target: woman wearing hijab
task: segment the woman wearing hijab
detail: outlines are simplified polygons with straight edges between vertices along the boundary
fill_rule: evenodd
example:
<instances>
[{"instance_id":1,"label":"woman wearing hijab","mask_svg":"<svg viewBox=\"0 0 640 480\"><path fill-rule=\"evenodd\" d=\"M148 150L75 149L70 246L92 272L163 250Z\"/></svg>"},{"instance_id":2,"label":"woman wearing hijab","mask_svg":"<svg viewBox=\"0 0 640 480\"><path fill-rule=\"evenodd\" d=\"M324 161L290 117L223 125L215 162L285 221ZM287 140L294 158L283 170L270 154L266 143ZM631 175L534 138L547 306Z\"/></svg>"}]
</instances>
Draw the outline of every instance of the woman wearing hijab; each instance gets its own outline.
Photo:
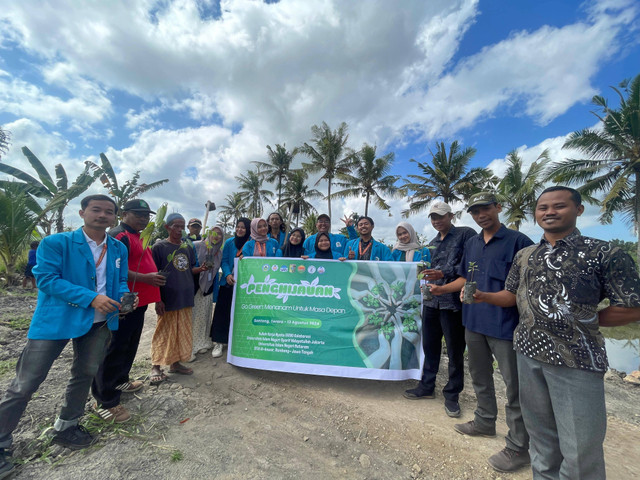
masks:
<instances>
[{"instance_id":1,"label":"woman wearing hijab","mask_svg":"<svg viewBox=\"0 0 640 480\"><path fill-rule=\"evenodd\" d=\"M229 239L224 243L221 262L222 274L216 307L215 307L211 329L211 336L213 343L212 356L216 358L222 356L223 346L227 344L229 333L231 307L233 294L233 286L235 283L233 272L234 268L234 259L242 255L242 248L250 237L250 226L251 222L248 218L242 217L238 219L235 229L235 236Z\"/></svg>"},{"instance_id":2,"label":"woman wearing hijab","mask_svg":"<svg viewBox=\"0 0 640 480\"><path fill-rule=\"evenodd\" d=\"M303 244L305 240L305 234L303 228L295 228L289 235L283 246L277 250L276 255L277 257L294 258L299 258L303 255L304 251Z\"/></svg>"},{"instance_id":3,"label":"woman wearing hijab","mask_svg":"<svg viewBox=\"0 0 640 480\"><path fill-rule=\"evenodd\" d=\"M285 224L283 219L279 212L273 212L267 217L268 231L267 236L278 241L279 248L282 248L285 242Z\"/></svg>"},{"instance_id":4,"label":"woman wearing hijab","mask_svg":"<svg viewBox=\"0 0 640 480\"><path fill-rule=\"evenodd\" d=\"M342 253L336 252L331 250L331 239L328 233L323 232L317 234L315 240L314 251L307 256L303 254L302 258L323 259L332 259L336 260L341 258L343 256Z\"/></svg>"},{"instance_id":5,"label":"woman wearing hijab","mask_svg":"<svg viewBox=\"0 0 640 480\"><path fill-rule=\"evenodd\" d=\"M200 273L198 277L198 290L195 295L192 322L193 345L192 350L192 360L195 360L195 353L204 353L214 346L209 335L211 328L213 309L212 295L218 282L218 274L222 259L222 246L224 238L222 227L215 226L205 236L204 240L193 242L199 264L208 267L205 271Z\"/></svg>"},{"instance_id":6,"label":"woman wearing hijab","mask_svg":"<svg viewBox=\"0 0 640 480\"><path fill-rule=\"evenodd\" d=\"M247 242L242 249L242 257L249 257L256 256L265 257L277 257L276 253L279 248L279 245L277 241L267 236L268 230L267 222L261 218L256 218L251 221L250 228L250 232L251 239L247 241Z\"/></svg>"},{"instance_id":7,"label":"woman wearing hijab","mask_svg":"<svg viewBox=\"0 0 640 480\"><path fill-rule=\"evenodd\" d=\"M430 253L429 249L420 245L415 230L412 225L407 222L400 222L396 228L397 241L394 246L392 252L392 257L394 261L413 262L420 262L418 261L430 262Z\"/></svg>"}]
</instances>

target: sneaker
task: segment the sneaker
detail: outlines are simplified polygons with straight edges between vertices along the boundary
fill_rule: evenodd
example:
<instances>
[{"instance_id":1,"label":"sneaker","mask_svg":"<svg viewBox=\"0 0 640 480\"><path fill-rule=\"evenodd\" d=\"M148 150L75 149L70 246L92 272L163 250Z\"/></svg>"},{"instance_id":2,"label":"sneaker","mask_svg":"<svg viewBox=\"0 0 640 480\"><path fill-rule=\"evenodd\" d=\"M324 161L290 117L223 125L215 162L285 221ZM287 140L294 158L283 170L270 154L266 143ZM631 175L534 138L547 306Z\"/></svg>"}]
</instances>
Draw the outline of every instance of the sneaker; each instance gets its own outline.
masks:
<instances>
[{"instance_id":1,"label":"sneaker","mask_svg":"<svg viewBox=\"0 0 640 480\"><path fill-rule=\"evenodd\" d=\"M213 358L218 358L222 356L223 354L223 345L220 343L215 343L214 345L211 353Z\"/></svg>"},{"instance_id":2,"label":"sneaker","mask_svg":"<svg viewBox=\"0 0 640 480\"><path fill-rule=\"evenodd\" d=\"M76 425L61 431L56 431L52 439L52 443L60 445L70 449L75 450L86 448L92 445L96 441L83 426Z\"/></svg>"},{"instance_id":3,"label":"sneaker","mask_svg":"<svg viewBox=\"0 0 640 480\"><path fill-rule=\"evenodd\" d=\"M10 461L8 459L9 454L2 448L0 448L0 479L4 478L11 474L15 468L15 465Z\"/></svg>"},{"instance_id":4,"label":"sneaker","mask_svg":"<svg viewBox=\"0 0 640 480\"><path fill-rule=\"evenodd\" d=\"M93 404L93 409L98 416L104 420L108 422L117 423L123 423L129 420L131 416L128 410L122 405L118 405L114 407L108 408L99 408L97 404Z\"/></svg>"},{"instance_id":5,"label":"sneaker","mask_svg":"<svg viewBox=\"0 0 640 480\"><path fill-rule=\"evenodd\" d=\"M513 472L530 465L530 457L528 451L517 451L506 447L502 450L488 458L489 465L497 471L505 473Z\"/></svg>"},{"instance_id":6,"label":"sneaker","mask_svg":"<svg viewBox=\"0 0 640 480\"><path fill-rule=\"evenodd\" d=\"M454 425L454 429L459 433L464 435L475 436L480 436L487 437L491 438L496 436L495 428L486 430L482 430L478 428L473 420L463 424L458 424Z\"/></svg>"},{"instance_id":7,"label":"sneaker","mask_svg":"<svg viewBox=\"0 0 640 480\"><path fill-rule=\"evenodd\" d=\"M434 399L435 397L433 390L427 390L422 384L418 384L417 388L410 389L405 391L403 395L405 398L413 400L426 399Z\"/></svg>"},{"instance_id":8,"label":"sneaker","mask_svg":"<svg viewBox=\"0 0 640 480\"><path fill-rule=\"evenodd\" d=\"M461 410L458 402L457 401L449 400L445 400L445 406L444 406L446 414L450 417L455 418L460 417L461 413Z\"/></svg>"},{"instance_id":9,"label":"sneaker","mask_svg":"<svg viewBox=\"0 0 640 480\"><path fill-rule=\"evenodd\" d=\"M136 380L132 382L128 381L122 384L115 387L116 390L119 390L124 393L133 393L138 391L142 389L144 385L145 384L141 381Z\"/></svg>"}]
</instances>

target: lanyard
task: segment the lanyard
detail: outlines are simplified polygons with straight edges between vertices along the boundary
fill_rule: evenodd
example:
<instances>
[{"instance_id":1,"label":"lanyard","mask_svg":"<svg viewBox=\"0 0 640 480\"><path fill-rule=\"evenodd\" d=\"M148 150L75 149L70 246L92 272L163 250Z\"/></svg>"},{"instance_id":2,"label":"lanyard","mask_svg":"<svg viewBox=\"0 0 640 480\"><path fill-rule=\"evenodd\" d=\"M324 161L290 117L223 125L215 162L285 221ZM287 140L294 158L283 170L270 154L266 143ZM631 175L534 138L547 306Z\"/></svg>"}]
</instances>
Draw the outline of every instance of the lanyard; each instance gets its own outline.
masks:
<instances>
[{"instance_id":1,"label":"lanyard","mask_svg":"<svg viewBox=\"0 0 640 480\"><path fill-rule=\"evenodd\" d=\"M266 243L256 242L256 247L258 251L258 256L265 257L266 255Z\"/></svg>"},{"instance_id":2,"label":"lanyard","mask_svg":"<svg viewBox=\"0 0 640 480\"><path fill-rule=\"evenodd\" d=\"M95 264L96 269L99 267L103 260L107 250L107 242L105 241L100 255L98 259Z\"/></svg>"},{"instance_id":3,"label":"lanyard","mask_svg":"<svg viewBox=\"0 0 640 480\"><path fill-rule=\"evenodd\" d=\"M364 249L363 251L362 246L362 241L361 241L358 246L359 258L360 258L370 249L371 249L372 244L371 240L369 243Z\"/></svg>"}]
</instances>

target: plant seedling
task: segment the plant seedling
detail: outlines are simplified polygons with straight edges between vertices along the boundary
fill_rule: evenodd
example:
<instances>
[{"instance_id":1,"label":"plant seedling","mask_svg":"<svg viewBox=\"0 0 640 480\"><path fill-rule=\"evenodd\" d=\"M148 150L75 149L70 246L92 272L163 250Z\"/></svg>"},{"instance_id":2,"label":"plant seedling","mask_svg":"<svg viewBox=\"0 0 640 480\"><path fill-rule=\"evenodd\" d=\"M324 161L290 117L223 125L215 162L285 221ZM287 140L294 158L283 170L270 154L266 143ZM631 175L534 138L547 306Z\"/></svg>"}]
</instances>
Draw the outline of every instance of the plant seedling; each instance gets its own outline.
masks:
<instances>
[{"instance_id":1,"label":"plant seedling","mask_svg":"<svg viewBox=\"0 0 640 480\"><path fill-rule=\"evenodd\" d=\"M478 270L478 266L476 262L469 262L467 271L470 273L469 279L465 282L463 299L463 303L468 304L474 304L474 299L473 295L476 293L477 287L477 283L473 280L474 272Z\"/></svg>"},{"instance_id":2,"label":"plant seedling","mask_svg":"<svg viewBox=\"0 0 640 480\"><path fill-rule=\"evenodd\" d=\"M417 265L417 276L418 280L425 280L425 270L431 267L431 262L425 260L424 255L423 248L421 248L422 256L421 260ZM429 301L433 299L430 285L427 283L420 286L423 297L423 300ZM430 249L435 248L428 246L425 248Z\"/></svg>"}]
</instances>

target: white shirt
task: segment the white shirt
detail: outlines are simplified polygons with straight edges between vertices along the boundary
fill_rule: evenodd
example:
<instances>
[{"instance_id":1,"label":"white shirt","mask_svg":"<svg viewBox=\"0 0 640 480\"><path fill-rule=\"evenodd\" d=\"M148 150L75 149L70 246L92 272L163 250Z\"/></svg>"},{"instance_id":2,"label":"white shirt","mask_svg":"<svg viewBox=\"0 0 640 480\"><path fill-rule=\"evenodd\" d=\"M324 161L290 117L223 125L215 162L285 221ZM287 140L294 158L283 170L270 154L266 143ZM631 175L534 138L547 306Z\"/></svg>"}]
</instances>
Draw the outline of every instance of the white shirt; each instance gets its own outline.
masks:
<instances>
[{"instance_id":1,"label":"white shirt","mask_svg":"<svg viewBox=\"0 0 640 480\"><path fill-rule=\"evenodd\" d=\"M96 269L96 291L98 294L105 295L107 294L106 283L106 274L107 254L105 253L102 261ZM94 264L98 262L103 249L107 242L106 233L102 242L98 244L87 235L83 228L83 233L92 253L94 261ZM95 309L94 323L103 322L106 320L106 315Z\"/></svg>"}]
</instances>

